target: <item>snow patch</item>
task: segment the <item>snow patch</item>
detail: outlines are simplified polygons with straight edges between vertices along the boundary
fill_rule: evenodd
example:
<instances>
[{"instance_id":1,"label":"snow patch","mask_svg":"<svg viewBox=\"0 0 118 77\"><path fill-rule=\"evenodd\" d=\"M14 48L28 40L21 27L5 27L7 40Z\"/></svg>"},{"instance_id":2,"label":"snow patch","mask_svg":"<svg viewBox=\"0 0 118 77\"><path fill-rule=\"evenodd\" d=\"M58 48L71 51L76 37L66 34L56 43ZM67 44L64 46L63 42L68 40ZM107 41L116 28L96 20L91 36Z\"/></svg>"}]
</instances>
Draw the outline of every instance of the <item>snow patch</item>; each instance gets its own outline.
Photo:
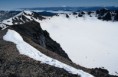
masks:
<instances>
[{"instance_id":1,"label":"snow patch","mask_svg":"<svg viewBox=\"0 0 118 77\"><path fill-rule=\"evenodd\" d=\"M3 31L6 27L7 29L7 26L5 24L1 23L0 22L0 27Z\"/></svg>"},{"instance_id":2,"label":"snow patch","mask_svg":"<svg viewBox=\"0 0 118 77\"><path fill-rule=\"evenodd\" d=\"M3 19L2 23L8 25L13 25L12 20L12 18L8 18L10 19L4 20Z\"/></svg>"},{"instance_id":3,"label":"snow patch","mask_svg":"<svg viewBox=\"0 0 118 77\"><path fill-rule=\"evenodd\" d=\"M4 35L3 39L7 41L9 41L15 43L18 50L19 50L20 54L22 54L34 59L34 60L41 61L43 63L45 63L59 68L63 68L64 69L70 73L80 75L82 77L93 77L93 76L81 70L77 69L74 68L59 61L55 59L49 57L45 55L30 45L31 44L26 43L20 35L20 34L13 30L11 30L9 29L7 33L5 34L7 35Z\"/></svg>"},{"instance_id":4,"label":"snow patch","mask_svg":"<svg viewBox=\"0 0 118 77\"><path fill-rule=\"evenodd\" d=\"M33 12L26 10L24 12L29 15L32 15Z\"/></svg>"}]
</instances>

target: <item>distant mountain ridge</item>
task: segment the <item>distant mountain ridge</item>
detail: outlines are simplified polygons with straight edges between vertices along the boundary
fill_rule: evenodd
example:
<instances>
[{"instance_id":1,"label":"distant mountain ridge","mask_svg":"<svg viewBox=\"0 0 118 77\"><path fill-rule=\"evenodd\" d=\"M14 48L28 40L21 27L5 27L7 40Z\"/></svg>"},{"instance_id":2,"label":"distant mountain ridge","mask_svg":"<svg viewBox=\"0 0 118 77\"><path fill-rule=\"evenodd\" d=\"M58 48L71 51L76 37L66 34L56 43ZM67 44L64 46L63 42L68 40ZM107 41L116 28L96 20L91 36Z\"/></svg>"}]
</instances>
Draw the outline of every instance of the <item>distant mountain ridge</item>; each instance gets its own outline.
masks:
<instances>
[{"instance_id":1,"label":"distant mountain ridge","mask_svg":"<svg viewBox=\"0 0 118 77\"><path fill-rule=\"evenodd\" d=\"M48 17L57 16L61 14L65 14L67 18L68 18L70 14L75 16L78 17L82 17L86 15L90 16L91 17L95 17L101 20L110 21L118 21L118 10L112 10L105 8L101 8L103 9L99 9L94 11L78 11L80 12L73 11L75 12L71 11L70 13L62 13L64 12L60 13L59 11L59 14L57 10L57 12L50 12L46 11L38 12L32 12L32 14L30 15L28 15L27 11L21 11L23 12L19 11L0 11L0 21L4 23L7 22L8 25L8 23L15 24L20 24L31 21L32 20L36 20L34 21L45 19L45 17ZM21 14L18 14L19 13ZM16 15L18 16L15 16ZM8 20L5 20L6 19Z\"/></svg>"},{"instance_id":2,"label":"distant mountain ridge","mask_svg":"<svg viewBox=\"0 0 118 77\"><path fill-rule=\"evenodd\" d=\"M78 12L81 11L94 11L99 9L106 8L110 10L118 10L118 7L111 6L101 7L103 6L90 7L70 7L66 6L68 7L43 7L29 8L22 8L20 9L27 10L39 10L52 11L75 11L73 12L78 11Z\"/></svg>"}]
</instances>

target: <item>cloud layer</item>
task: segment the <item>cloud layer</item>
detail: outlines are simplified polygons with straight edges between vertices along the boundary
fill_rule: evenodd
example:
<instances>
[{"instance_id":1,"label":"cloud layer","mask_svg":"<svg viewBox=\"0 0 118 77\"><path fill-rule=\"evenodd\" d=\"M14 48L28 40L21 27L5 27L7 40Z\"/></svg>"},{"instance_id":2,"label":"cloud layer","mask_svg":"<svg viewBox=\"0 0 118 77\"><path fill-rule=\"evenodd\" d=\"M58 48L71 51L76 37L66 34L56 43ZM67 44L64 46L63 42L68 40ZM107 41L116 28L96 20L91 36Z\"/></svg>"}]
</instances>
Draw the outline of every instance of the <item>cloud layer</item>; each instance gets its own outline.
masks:
<instances>
[{"instance_id":1,"label":"cloud layer","mask_svg":"<svg viewBox=\"0 0 118 77\"><path fill-rule=\"evenodd\" d=\"M104 67L109 70L111 74L115 74L116 70L118 73L118 55L117 57L118 51L118 22L112 22L102 21L97 19L93 17L92 18L88 17L80 18L76 18L72 15L71 14L69 19L67 19L64 14L59 16L55 16L50 19L45 20L41 22L41 27L49 32L51 37L55 40L60 43L62 47L66 52L72 60L73 61L76 63L86 67L92 68L97 67Z\"/></svg>"}]
</instances>

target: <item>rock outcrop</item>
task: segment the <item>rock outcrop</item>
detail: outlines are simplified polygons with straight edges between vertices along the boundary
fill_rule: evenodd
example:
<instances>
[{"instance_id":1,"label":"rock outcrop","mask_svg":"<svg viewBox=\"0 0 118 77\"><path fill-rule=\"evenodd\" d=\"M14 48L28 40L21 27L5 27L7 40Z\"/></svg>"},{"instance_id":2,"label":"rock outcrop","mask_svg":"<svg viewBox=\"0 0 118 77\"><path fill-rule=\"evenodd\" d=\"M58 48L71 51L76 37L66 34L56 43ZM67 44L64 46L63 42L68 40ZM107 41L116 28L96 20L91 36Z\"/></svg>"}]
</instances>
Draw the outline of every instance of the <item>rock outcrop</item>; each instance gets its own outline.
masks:
<instances>
[{"instance_id":1,"label":"rock outcrop","mask_svg":"<svg viewBox=\"0 0 118 77\"><path fill-rule=\"evenodd\" d=\"M9 28L11 28L21 34L21 35L29 38L34 42L47 49L54 52L67 59L70 60L68 56L65 52L61 47L60 44L59 45L56 41L52 40L52 39L47 31L42 30L42 27L41 29L40 24L34 21L32 21L27 23L19 25L14 25Z\"/></svg>"}]
</instances>

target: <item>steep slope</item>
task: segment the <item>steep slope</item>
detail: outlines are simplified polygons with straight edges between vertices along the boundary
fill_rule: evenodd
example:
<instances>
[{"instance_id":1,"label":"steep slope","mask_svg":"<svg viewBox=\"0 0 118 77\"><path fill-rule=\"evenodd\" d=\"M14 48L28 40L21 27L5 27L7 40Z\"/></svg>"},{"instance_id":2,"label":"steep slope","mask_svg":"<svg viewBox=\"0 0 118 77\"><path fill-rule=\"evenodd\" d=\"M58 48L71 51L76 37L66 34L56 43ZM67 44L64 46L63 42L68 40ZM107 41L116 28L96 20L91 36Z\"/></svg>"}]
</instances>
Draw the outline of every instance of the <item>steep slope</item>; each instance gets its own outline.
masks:
<instances>
[{"instance_id":1,"label":"steep slope","mask_svg":"<svg viewBox=\"0 0 118 77\"><path fill-rule=\"evenodd\" d=\"M32 42L34 42L49 50L50 50L56 53L69 60L70 60L66 53L65 52L57 42L52 40L47 31L43 31L40 26L40 24L34 21L31 22L27 23L26 23L22 25L13 25L11 28L15 30L19 33L26 37L30 38L30 39L34 41ZM26 26L27 24L28 26L29 27Z\"/></svg>"}]
</instances>

